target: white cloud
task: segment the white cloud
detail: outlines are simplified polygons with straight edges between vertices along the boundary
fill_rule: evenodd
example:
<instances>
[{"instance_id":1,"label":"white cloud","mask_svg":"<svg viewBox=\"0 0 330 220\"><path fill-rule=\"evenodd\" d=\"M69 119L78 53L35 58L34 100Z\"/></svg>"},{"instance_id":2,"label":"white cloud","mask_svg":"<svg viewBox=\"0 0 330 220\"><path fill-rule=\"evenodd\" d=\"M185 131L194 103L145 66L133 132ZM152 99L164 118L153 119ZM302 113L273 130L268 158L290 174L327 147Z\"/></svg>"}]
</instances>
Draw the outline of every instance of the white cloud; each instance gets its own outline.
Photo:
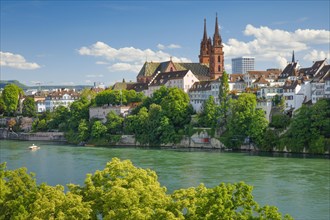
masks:
<instances>
[{"instance_id":1,"label":"white cloud","mask_svg":"<svg viewBox=\"0 0 330 220\"><path fill-rule=\"evenodd\" d=\"M330 42L330 31L326 30L302 29L298 29L293 32L277 29L272 29L268 27L262 26L258 28L250 24L248 24L243 32L244 35L253 37L253 40L245 42L230 38L224 46L224 50L226 58L229 59L240 56L252 56L256 57L256 61L269 61L277 63L278 67L282 68L287 65L287 59L291 57L293 51L303 54L309 53L303 57L304 60L314 61L326 58L329 58L329 53L319 50L314 49L314 45L325 46L327 49Z\"/></svg>"},{"instance_id":2,"label":"white cloud","mask_svg":"<svg viewBox=\"0 0 330 220\"><path fill-rule=\"evenodd\" d=\"M157 47L158 49L163 50L167 47L166 46L162 44L158 44Z\"/></svg>"},{"instance_id":3,"label":"white cloud","mask_svg":"<svg viewBox=\"0 0 330 220\"><path fill-rule=\"evenodd\" d=\"M311 51L303 57L304 60L313 61L322 60L326 58L329 59L330 57L330 52L328 51L329 52L322 51L318 51L314 49L314 50Z\"/></svg>"},{"instance_id":4,"label":"white cloud","mask_svg":"<svg viewBox=\"0 0 330 220\"><path fill-rule=\"evenodd\" d=\"M104 59L110 62L108 68L110 72L123 71L134 72L138 72L146 60L150 61L159 62L168 61L171 57L174 62L191 62L191 60L183 57L176 57L162 51L154 51L150 49L146 49L144 50L132 47L125 47L116 49L104 43L99 41L92 45L87 47L82 47L77 51L81 55L85 55L97 57ZM172 44L167 47L179 48L179 45ZM97 61L101 64L103 64L103 61ZM159 44L158 46L160 47L164 46Z\"/></svg>"},{"instance_id":5,"label":"white cloud","mask_svg":"<svg viewBox=\"0 0 330 220\"><path fill-rule=\"evenodd\" d=\"M172 49L177 49L181 48L181 46L177 44L171 44L167 45L167 46L162 44L158 44L157 47L159 50Z\"/></svg>"},{"instance_id":6,"label":"white cloud","mask_svg":"<svg viewBox=\"0 0 330 220\"><path fill-rule=\"evenodd\" d=\"M101 78L104 76L102 74L96 75L92 74L90 75L86 75L87 78Z\"/></svg>"},{"instance_id":7,"label":"white cloud","mask_svg":"<svg viewBox=\"0 0 330 220\"><path fill-rule=\"evenodd\" d=\"M109 64L109 63L102 61L97 61L96 64L101 65L105 65Z\"/></svg>"},{"instance_id":8,"label":"white cloud","mask_svg":"<svg viewBox=\"0 0 330 220\"><path fill-rule=\"evenodd\" d=\"M279 55L279 56L276 57L276 62L278 63L278 67L282 69L283 69L287 66L288 62L288 60L284 57Z\"/></svg>"},{"instance_id":9,"label":"white cloud","mask_svg":"<svg viewBox=\"0 0 330 220\"><path fill-rule=\"evenodd\" d=\"M41 67L36 63L33 63L27 62L23 56L18 54L14 54L9 52L4 52L0 51L0 58L1 56L0 62L0 66L8 67L13 68L27 70L37 69Z\"/></svg>"}]
</instances>

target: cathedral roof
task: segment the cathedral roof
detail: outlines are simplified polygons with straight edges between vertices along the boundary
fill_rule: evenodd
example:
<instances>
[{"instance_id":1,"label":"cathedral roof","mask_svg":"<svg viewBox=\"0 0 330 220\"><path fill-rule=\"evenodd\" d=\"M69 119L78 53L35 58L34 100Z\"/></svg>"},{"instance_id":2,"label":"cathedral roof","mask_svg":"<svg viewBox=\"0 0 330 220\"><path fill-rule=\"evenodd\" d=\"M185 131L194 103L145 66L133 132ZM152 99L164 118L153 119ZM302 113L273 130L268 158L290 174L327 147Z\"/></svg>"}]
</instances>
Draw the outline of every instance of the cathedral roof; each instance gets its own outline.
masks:
<instances>
[{"instance_id":1,"label":"cathedral roof","mask_svg":"<svg viewBox=\"0 0 330 220\"><path fill-rule=\"evenodd\" d=\"M158 74L152 81L149 85L150 86L159 86L164 85L168 82L167 81L175 79L181 79L190 71L188 70L184 70L182 71L164 72Z\"/></svg>"},{"instance_id":2,"label":"cathedral roof","mask_svg":"<svg viewBox=\"0 0 330 220\"><path fill-rule=\"evenodd\" d=\"M206 91L211 90L211 85L212 81L198 81L200 82L195 82L189 90L189 92L200 91Z\"/></svg>"},{"instance_id":3,"label":"cathedral roof","mask_svg":"<svg viewBox=\"0 0 330 220\"><path fill-rule=\"evenodd\" d=\"M138 75L138 79L140 77L148 76L152 76L157 73L162 73L166 71L170 63L172 62L176 71L191 70L192 73L200 80L207 80L210 78L209 73L209 68L207 65L198 63L183 63L168 61L164 62L145 62Z\"/></svg>"}]
</instances>

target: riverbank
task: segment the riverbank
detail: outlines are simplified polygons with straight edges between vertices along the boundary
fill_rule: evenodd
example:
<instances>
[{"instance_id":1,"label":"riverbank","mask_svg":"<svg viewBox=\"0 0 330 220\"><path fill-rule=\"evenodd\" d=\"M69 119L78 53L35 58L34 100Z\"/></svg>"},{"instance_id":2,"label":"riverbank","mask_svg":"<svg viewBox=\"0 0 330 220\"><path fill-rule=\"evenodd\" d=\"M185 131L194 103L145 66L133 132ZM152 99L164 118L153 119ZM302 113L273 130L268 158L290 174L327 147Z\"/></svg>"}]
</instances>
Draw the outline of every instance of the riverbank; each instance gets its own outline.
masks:
<instances>
[{"instance_id":1,"label":"riverbank","mask_svg":"<svg viewBox=\"0 0 330 220\"><path fill-rule=\"evenodd\" d=\"M250 152L258 154L259 153L284 154L288 155L292 154L307 155L322 155L329 159L330 155L328 151L323 154L311 154L306 151L302 152L291 152L284 149L283 151L279 150L276 150L269 152L260 151L259 149L252 145L243 145L236 149L229 149L216 138L212 138L206 137L200 134L195 134L191 137L186 137L182 139L180 143L176 144L170 144L158 146L157 148L164 149L171 149L196 150L212 150L240 152ZM35 141L42 141L57 142L65 144L69 144L66 139L64 132L38 132L34 133L18 132L17 133L8 131L8 129L0 128L0 139L5 140ZM79 146L91 146L114 147L133 147L152 148L156 147L145 146L141 144L135 140L134 135L122 135L120 139L115 143L106 143L102 144L92 143L84 143Z\"/></svg>"},{"instance_id":2,"label":"riverbank","mask_svg":"<svg viewBox=\"0 0 330 220\"><path fill-rule=\"evenodd\" d=\"M31 141L48 141L61 142L65 143L68 141L65 139L64 132L38 132L34 133L18 132L8 131L8 129L2 128L0 130L0 139L8 140L12 140Z\"/></svg>"}]
</instances>

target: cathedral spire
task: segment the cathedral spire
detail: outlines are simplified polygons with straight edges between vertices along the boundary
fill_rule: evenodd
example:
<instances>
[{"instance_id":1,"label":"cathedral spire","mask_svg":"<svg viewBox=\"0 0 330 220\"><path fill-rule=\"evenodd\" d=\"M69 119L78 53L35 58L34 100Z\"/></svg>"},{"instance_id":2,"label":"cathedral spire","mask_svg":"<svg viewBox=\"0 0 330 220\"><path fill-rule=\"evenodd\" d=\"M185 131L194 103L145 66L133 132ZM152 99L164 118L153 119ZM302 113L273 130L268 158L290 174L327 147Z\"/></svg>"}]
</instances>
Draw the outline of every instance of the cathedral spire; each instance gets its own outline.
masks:
<instances>
[{"instance_id":1,"label":"cathedral spire","mask_svg":"<svg viewBox=\"0 0 330 220\"><path fill-rule=\"evenodd\" d=\"M294 51L293 49L292 58L292 63L296 62L295 61Z\"/></svg>"},{"instance_id":2,"label":"cathedral spire","mask_svg":"<svg viewBox=\"0 0 330 220\"><path fill-rule=\"evenodd\" d=\"M207 37L206 24L206 20L204 17L204 31L203 38L203 42L206 42L207 41Z\"/></svg>"},{"instance_id":3,"label":"cathedral spire","mask_svg":"<svg viewBox=\"0 0 330 220\"><path fill-rule=\"evenodd\" d=\"M213 46L221 46L222 40L219 32L218 17L216 12L216 19L215 26L215 30L213 38Z\"/></svg>"}]
</instances>

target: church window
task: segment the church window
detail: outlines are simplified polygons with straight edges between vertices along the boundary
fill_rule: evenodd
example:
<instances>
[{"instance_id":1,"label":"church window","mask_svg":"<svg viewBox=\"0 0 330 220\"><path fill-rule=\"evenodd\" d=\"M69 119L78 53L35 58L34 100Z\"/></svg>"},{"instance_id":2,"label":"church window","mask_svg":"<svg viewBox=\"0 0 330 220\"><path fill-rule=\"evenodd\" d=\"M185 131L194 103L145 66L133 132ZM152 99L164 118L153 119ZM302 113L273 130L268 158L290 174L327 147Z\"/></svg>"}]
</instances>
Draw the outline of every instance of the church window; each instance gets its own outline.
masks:
<instances>
[{"instance_id":1,"label":"church window","mask_svg":"<svg viewBox=\"0 0 330 220\"><path fill-rule=\"evenodd\" d=\"M220 71L220 65L218 65L218 71Z\"/></svg>"},{"instance_id":2,"label":"church window","mask_svg":"<svg viewBox=\"0 0 330 220\"><path fill-rule=\"evenodd\" d=\"M218 56L218 62L220 62L220 56Z\"/></svg>"}]
</instances>

